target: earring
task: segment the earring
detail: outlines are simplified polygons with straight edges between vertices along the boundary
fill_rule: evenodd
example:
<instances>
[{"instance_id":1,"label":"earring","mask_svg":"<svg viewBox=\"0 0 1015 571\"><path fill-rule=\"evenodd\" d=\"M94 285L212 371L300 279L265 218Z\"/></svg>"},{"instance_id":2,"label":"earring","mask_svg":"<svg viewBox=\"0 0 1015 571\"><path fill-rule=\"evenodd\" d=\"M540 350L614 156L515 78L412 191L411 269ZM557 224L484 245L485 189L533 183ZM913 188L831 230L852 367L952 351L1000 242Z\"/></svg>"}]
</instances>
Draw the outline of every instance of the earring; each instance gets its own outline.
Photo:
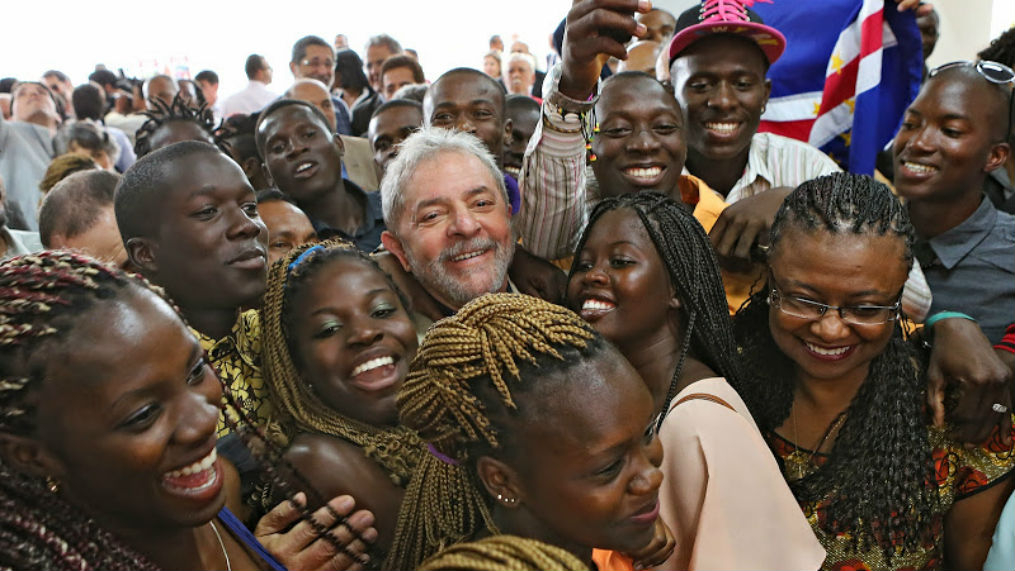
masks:
<instances>
[{"instance_id":1,"label":"earring","mask_svg":"<svg viewBox=\"0 0 1015 571\"><path fill-rule=\"evenodd\" d=\"M511 505L515 504L518 501L517 498L510 498L506 497L501 494L497 494L497 500L505 503Z\"/></svg>"},{"instance_id":2,"label":"earring","mask_svg":"<svg viewBox=\"0 0 1015 571\"><path fill-rule=\"evenodd\" d=\"M46 486L49 491L54 494L58 493L60 488L59 486L59 482L50 476L45 477Z\"/></svg>"}]
</instances>

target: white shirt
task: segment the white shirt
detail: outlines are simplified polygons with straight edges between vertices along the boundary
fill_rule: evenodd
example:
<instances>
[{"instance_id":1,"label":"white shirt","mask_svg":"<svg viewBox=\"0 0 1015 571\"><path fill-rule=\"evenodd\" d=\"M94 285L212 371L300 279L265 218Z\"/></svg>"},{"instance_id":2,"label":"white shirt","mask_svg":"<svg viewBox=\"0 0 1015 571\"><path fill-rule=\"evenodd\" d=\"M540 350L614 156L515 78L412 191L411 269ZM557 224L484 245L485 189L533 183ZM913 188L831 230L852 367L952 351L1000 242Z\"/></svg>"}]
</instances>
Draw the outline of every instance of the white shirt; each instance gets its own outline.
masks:
<instances>
[{"instance_id":1,"label":"white shirt","mask_svg":"<svg viewBox=\"0 0 1015 571\"><path fill-rule=\"evenodd\" d=\"M261 110L273 101L278 98L278 94L270 91L265 83L255 80L250 80L246 88L232 95L223 102L222 107L222 113L223 117L227 117L238 114L250 114Z\"/></svg>"}]
</instances>

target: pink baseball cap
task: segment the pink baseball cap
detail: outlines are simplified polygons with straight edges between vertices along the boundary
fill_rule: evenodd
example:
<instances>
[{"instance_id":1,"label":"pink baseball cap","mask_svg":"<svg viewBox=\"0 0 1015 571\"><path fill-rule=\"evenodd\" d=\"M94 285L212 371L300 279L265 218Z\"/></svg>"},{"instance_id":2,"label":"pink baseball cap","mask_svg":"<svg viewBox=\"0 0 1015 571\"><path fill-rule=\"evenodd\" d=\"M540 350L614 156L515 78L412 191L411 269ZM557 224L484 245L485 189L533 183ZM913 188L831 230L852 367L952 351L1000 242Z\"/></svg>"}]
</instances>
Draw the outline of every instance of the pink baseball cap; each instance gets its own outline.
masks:
<instances>
[{"instance_id":1,"label":"pink baseball cap","mask_svg":"<svg viewBox=\"0 0 1015 571\"><path fill-rule=\"evenodd\" d=\"M754 5L752 0L705 0L700 7L688 9L680 15L677 21L675 34L669 43L669 63L671 64L678 55L696 41L715 34L730 34L742 36L755 42L764 53L770 64L774 63L782 54L786 46L786 40L783 34L772 27L765 25L758 14L747 8L745 4Z\"/></svg>"}]
</instances>

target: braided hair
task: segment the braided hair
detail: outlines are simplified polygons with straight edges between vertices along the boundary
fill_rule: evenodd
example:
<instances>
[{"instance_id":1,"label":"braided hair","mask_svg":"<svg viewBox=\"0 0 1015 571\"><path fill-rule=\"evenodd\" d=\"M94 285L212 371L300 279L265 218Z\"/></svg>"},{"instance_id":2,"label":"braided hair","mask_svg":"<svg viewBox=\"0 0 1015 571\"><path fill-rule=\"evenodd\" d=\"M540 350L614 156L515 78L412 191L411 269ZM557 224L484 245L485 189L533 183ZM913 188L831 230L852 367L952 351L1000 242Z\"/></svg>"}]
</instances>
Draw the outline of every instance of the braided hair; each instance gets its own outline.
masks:
<instances>
[{"instance_id":1,"label":"braided hair","mask_svg":"<svg viewBox=\"0 0 1015 571\"><path fill-rule=\"evenodd\" d=\"M931 451L923 406L925 389L920 365L898 322L886 350L872 361L868 375L845 413L845 419L826 463L810 475L789 484L799 502L814 502L829 498L827 523L821 523L830 534L850 532L861 550L872 537L888 556L891 551L913 549L931 533L930 522L937 503L933 483ZM769 257L785 246L781 238L789 227L808 232L897 237L906 246L903 260L908 269L912 265L914 232L905 208L886 186L866 176L837 172L803 183L786 198L771 227ZM775 345L769 325L768 288L754 292L734 318L735 332L746 364L759 390L752 412L762 432L770 434L788 419L794 399L796 365Z\"/></svg>"},{"instance_id":2,"label":"braided hair","mask_svg":"<svg viewBox=\"0 0 1015 571\"><path fill-rule=\"evenodd\" d=\"M656 249L665 267L669 280L682 304L684 315L684 331L679 359L666 394L662 410L668 410L670 402L676 394L683 365L689 352L718 374L722 375L741 395L749 407L756 398L752 391L755 387L746 381L739 357L717 259L707 235L701 225L683 205L660 193L643 191L605 198L595 207L574 251L581 252L598 220L607 213L619 209L629 209L637 215ZM576 261L568 274L571 280L578 266Z\"/></svg>"},{"instance_id":3,"label":"braided hair","mask_svg":"<svg viewBox=\"0 0 1015 571\"><path fill-rule=\"evenodd\" d=\"M475 472L475 460L483 455L511 448L510 428L521 413L517 397L547 385L553 373L564 371L600 354L607 345L588 324L567 309L532 297L515 294L487 294L468 303L455 315L435 323L427 332L397 399L401 423L417 431L431 452L424 454L406 492L399 515L393 546L384 568L414 569L423 559L452 544L472 540L478 532L500 533L491 516L489 500Z\"/></svg>"},{"instance_id":4,"label":"braided hair","mask_svg":"<svg viewBox=\"0 0 1015 571\"><path fill-rule=\"evenodd\" d=\"M13 258L0 264L0 432L28 437L35 432L36 410L32 398L42 382L47 358L52 356L46 346L65 339L86 312L97 305L137 291L150 290L164 299L162 291L139 276L129 276L120 270L87 257L64 251L46 251L41 253ZM157 569L152 562L95 522L89 513L48 487L44 479L22 473L0 460L0 569ZM238 416L225 415L230 424L262 462L262 467L315 531L316 535L329 542L338 551L362 561L314 518L305 502L292 502L295 491L278 473L277 467L281 453L239 406L224 386L225 405ZM300 475L290 466L285 466L291 474ZM275 463L263 462L266 457ZM333 513L336 520L345 520Z\"/></svg>"},{"instance_id":5,"label":"braided hair","mask_svg":"<svg viewBox=\"0 0 1015 571\"><path fill-rule=\"evenodd\" d=\"M419 571L532 571L543 570L566 571L588 571L588 567L571 553L561 548L532 539L509 535L494 535L477 541L455 544L429 558L418 567Z\"/></svg>"},{"instance_id":6,"label":"braided hair","mask_svg":"<svg viewBox=\"0 0 1015 571\"><path fill-rule=\"evenodd\" d=\"M47 252L10 259L0 265L0 418L0 432L28 436L35 431L35 408L30 397L40 387L45 367L45 346L63 339L72 328L78 316L101 300L115 297L133 283L126 275L87 258L66 252ZM81 509L58 494L51 493L43 479L23 474L0 461L0 569L53 568L76 569L155 569L152 563L101 528Z\"/></svg>"},{"instance_id":7,"label":"braided hair","mask_svg":"<svg viewBox=\"0 0 1015 571\"><path fill-rule=\"evenodd\" d=\"M207 133L207 142L215 142L216 125L212 109L203 104L195 107L190 100L183 98L178 92L169 105L159 98L153 98L148 102L155 107L142 113L149 118L136 132L135 153L138 159L146 155L152 151L152 139L159 128L172 122L192 122Z\"/></svg>"},{"instance_id":8,"label":"braided hair","mask_svg":"<svg viewBox=\"0 0 1015 571\"><path fill-rule=\"evenodd\" d=\"M273 399L284 418L283 422L290 438L299 432L316 432L339 437L362 448L365 454L384 468L396 485L406 486L424 448L413 431L404 427L377 427L338 413L324 403L300 376L292 355L296 354L292 305L301 296L309 279L334 260L356 259L382 274L407 311L409 306L404 296L390 278L373 259L348 242L334 240L323 244L308 244L290 251L287 256L273 265L269 272L267 289L262 310L265 380Z\"/></svg>"}]
</instances>

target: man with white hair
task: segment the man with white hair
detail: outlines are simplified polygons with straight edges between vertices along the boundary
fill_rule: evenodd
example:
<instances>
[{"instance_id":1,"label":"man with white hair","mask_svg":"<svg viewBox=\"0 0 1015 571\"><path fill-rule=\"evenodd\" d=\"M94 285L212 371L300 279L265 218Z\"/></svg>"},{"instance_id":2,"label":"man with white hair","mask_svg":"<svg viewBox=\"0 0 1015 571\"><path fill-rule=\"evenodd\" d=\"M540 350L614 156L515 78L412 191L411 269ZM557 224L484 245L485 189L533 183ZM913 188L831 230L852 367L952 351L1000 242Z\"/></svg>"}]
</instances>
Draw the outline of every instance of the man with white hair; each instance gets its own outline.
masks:
<instances>
[{"instance_id":1,"label":"man with white hair","mask_svg":"<svg viewBox=\"0 0 1015 571\"><path fill-rule=\"evenodd\" d=\"M535 59L531 54L516 52L508 55L505 64L503 65L504 83L509 94L514 94L531 95L535 81Z\"/></svg>"},{"instance_id":2,"label":"man with white hair","mask_svg":"<svg viewBox=\"0 0 1015 571\"><path fill-rule=\"evenodd\" d=\"M442 309L444 315L450 315L471 300L486 293L515 290L509 283L508 269L514 253L515 239L511 226L511 208L502 176L494 158L479 139L471 134L436 128L427 128L405 139L396 159L389 165L381 186L382 207L386 229L381 236L382 243Z\"/></svg>"}]
</instances>

